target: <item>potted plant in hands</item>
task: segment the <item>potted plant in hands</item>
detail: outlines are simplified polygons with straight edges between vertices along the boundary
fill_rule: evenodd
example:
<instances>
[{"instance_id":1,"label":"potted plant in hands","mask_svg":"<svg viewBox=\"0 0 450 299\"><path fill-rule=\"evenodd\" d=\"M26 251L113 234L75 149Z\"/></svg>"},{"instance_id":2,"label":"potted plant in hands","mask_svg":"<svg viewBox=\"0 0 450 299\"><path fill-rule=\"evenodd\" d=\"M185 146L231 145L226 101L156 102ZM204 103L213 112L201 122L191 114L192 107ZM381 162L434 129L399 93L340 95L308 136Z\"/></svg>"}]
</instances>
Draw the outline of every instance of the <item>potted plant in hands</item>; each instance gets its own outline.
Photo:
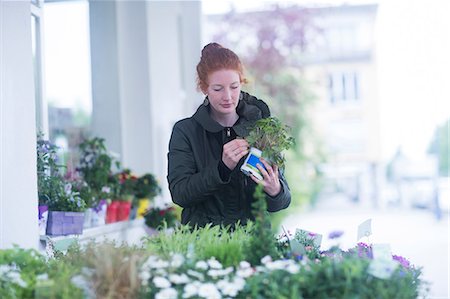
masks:
<instances>
[{"instance_id":1,"label":"potted plant in hands","mask_svg":"<svg viewBox=\"0 0 450 299\"><path fill-rule=\"evenodd\" d=\"M153 199L154 198L161 193L161 189L155 177L150 173L146 173L137 179L136 183L135 188L136 199L138 200L137 204L136 219L143 218L143 216L150 207L150 204Z\"/></svg>"},{"instance_id":2,"label":"potted plant in hands","mask_svg":"<svg viewBox=\"0 0 450 299\"><path fill-rule=\"evenodd\" d=\"M275 164L280 168L284 168L285 158L282 152L291 148L294 144L294 138L289 135L289 127L285 126L277 117L269 117L258 120L250 129L249 135L246 138L251 148L249 153L245 161L241 167L241 171L248 175L252 174L258 179L262 180L262 176L257 167L258 163L262 165L259 158L263 158L271 164Z\"/></svg>"}]
</instances>

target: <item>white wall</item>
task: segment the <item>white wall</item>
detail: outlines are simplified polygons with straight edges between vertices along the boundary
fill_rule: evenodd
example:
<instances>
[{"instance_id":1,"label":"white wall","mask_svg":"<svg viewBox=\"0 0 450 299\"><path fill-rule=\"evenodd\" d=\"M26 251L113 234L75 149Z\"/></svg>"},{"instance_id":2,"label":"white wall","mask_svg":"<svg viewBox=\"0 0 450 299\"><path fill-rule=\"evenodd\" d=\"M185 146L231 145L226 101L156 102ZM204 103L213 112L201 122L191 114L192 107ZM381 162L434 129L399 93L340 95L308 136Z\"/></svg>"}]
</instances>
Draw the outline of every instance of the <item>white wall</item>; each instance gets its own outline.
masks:
<instances>
[{"instance_id":1,"label":"white wall","mask_svg":"<svg viewBox=\"0 0 450 299\"><path fill-rule=\"evenodd\" d=\"M15 244L27 248L38 248L37 204L36 145L35 106L32 57L30 3L26 1L0 1L0 64L1 68L0 85L0 248L8 248Z\"/></svg>"}]
</instances>

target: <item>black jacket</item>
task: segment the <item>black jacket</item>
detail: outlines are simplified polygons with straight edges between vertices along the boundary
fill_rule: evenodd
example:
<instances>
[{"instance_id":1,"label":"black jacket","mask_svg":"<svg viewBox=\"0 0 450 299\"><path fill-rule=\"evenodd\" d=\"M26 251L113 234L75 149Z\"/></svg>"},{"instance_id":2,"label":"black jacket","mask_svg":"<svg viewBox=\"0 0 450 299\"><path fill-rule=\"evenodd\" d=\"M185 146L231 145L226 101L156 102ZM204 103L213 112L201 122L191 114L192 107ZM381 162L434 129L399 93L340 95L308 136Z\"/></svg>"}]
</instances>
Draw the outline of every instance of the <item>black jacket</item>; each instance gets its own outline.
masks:
<instances>
[{"instance_id":1,"label":"black jacket","mask_svg":"<svg viewBox=\"0 0 450 299\"><path fill-rule=\"evenodd\" d=\"M248 133L248 127L259 119L271 116L269 109L264 102L242 91L241 98L237 108L239 119L232 128L224 128L209 116L209 106L200 105L193 116L179 121L174 125L169 145L168 162L168 182L173 202L182 207L182 224L198 225L202 227L209 223L216 225L225 225L234 224L238 221L245 224L248 219L253 219L251 211L251 205L256 184L248 177L239 170L245 158L241 160L225 181L221 177L220 166L224 144L237 137L246 137ZM276 212L289 206L291 199L290 191L287 183L281 171L280 178L282 189L280 193L274 197L266 195L269 212Z\"/></svg>"}]
</instances>

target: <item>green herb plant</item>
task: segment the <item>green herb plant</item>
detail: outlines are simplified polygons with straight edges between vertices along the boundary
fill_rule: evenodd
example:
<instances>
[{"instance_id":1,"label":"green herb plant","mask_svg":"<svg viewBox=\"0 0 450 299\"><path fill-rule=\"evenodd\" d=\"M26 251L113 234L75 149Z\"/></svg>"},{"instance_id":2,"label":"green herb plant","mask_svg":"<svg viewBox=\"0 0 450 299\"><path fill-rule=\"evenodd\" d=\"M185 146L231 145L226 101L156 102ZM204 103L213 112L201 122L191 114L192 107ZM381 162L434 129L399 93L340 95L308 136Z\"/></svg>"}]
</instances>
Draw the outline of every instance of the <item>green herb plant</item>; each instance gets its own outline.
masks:
<instances>
[{"instance_id":1,"label":"green herb plant","mask_svg":"<svg viewBox=\"0 0 450 299\"><path fill-rule=\"evenodd\" d=\"M163 232L148 238L145 243L147 248L151 253L156 254L168 259L172 253L176 253L191 257L193 261L204 260L214 257L226 267L231 266L237 266L241 260L246 260L245 249L251 237L250 233L253 229L253 224L249 222L246 226L238 225L235 226L232 233L229 229L224 227L207 225L203 228L193 228L185 225L177 227L170 235Z\"/></svg>"},{"instance_id":2,"label":"green herb plant","mask_svg":"<svg viewBox=\"0 0 450 299\"><path fill-rule=\"evenodd\" d=\"M277 165L281 168L284 168L285 158L282 152L291 148L294 144L294 138L289 135L290 128L282 123L277 117L269 117L258 120L250 129L249 135L246 138L250 146L258 149L262 151L262 157L269 161L269 162Z\"/></svg>"},{"instance_id":3,"label":"green herb plant","mask_svg":"<svg viewBox=\"0 0 450 299\"><path fill-rule=\"evenodd\" d=\"M255 221L250 239L245 249L245 254L247 261L254 265L260 264L262 258L267 255L277 259L280 255L277 250L276 242L267 210L267 205L262 185L258 185L255 190L254 195L255 202L252 204Z\"/></svg>"}]
</instances>

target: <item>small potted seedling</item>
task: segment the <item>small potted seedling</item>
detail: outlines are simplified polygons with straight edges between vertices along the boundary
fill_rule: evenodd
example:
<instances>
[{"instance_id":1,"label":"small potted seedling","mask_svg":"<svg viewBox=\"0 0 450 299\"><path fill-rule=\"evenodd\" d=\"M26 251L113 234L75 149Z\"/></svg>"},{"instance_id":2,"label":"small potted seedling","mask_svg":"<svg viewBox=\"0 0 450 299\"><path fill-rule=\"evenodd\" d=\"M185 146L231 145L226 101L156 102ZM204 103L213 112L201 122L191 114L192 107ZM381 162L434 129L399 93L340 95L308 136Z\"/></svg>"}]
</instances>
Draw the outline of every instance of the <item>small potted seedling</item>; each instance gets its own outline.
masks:
<instances>
[{"instance_id":1,"label":"small potted seedling","mask_svg":"<svg viewBox=\"0 0 450 299\"><path fill-rule=\"evenodd\" d=\"M280 120L275 117L259 119L250 129L250 133L246 138L250 146L250 151L245 161L241 167L241 171L247 175L253 175L261 181L263 177L256 164L264 165L259 161L262 156L270 165L276 165L280 168L284 168L285 158L282 152L292 147L294 143L293 137L289 136L289 127L283 124Z\"/></svg>"}]
</instances>

